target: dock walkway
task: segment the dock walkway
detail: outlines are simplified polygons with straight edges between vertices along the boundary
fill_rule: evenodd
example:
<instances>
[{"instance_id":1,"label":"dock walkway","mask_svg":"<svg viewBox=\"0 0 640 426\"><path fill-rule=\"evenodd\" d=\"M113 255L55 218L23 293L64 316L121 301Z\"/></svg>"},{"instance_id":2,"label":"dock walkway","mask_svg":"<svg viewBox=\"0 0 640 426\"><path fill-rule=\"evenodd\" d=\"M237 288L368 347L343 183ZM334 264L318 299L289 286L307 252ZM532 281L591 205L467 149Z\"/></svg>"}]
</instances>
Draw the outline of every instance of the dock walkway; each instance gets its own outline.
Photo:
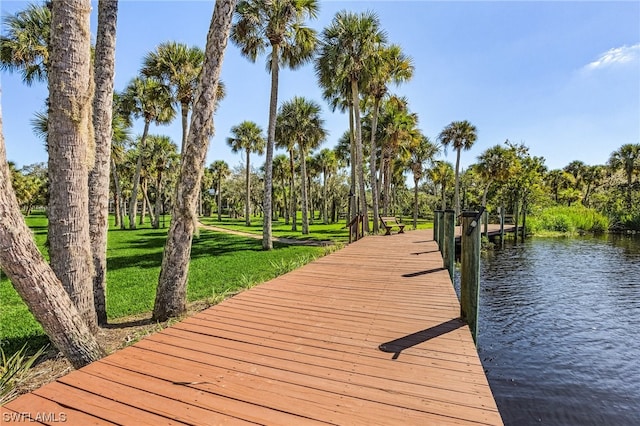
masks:
<instances>
[{"instance_id":1,"label":"dock walkway","mask_svg":"<svg viewBox=\"0 0 640 426\"><path fill-rule=\"evenodd\" d=\"M0 409L4 424L22 418L46 424L59 424L62 415L66 424L125 424L129 425L192 424L204 425L233 424L299 425L308 424L377 425L503 424L467 326L459 320L459 303L432 236L431 230L367 237L303 267L240 294L122 350L13 401Z\"/></svg>"}]
</instances>

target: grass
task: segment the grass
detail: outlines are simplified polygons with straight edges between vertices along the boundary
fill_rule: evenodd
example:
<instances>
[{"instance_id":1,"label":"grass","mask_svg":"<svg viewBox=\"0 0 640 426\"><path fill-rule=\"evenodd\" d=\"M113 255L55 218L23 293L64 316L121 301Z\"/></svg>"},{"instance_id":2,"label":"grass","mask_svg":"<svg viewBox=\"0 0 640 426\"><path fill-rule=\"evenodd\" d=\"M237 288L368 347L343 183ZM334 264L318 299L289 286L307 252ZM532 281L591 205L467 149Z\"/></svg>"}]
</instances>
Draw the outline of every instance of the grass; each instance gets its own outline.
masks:
<instances>
[{"instance_id":1,"label":"grass","mask_svg":"<svg viewBox=\"0 0 640 426\"><path fill-rule=\"evenodd\" d=\"M299 266L326 253L326 249L318 247L290 246L275 243L272 251L263 251L259 240L205 230L201 230L199 237L194 237L188 281L188 301L207 300L214 301L222 296L273 278L291 268ZM146 224L136 230L110 229L108 238L107 265L107 309L109 320L152 311L167 229L152 229ZM32 351L47 344L48 339L6 277L0 276L0 298L2 305L0 316L0 341L7 354L16 353L26 342ZM46 240L46 217L40 212L27 218L27 223L33 230L37 244L46 255L44 244Z\"/></svg>"},{"instance_id":2,"label":"grass","mask_svg":"<svg viewBox=\"0 0 640 426\"><path fill-rule=\"evenodd\" d=\"M302 226L301 213L298 211L297 231L291 231L291 224L286 224L284 219L280 218L272 223L272 236L277 237L316 241L331 241L341 243L347 243L349 236L345 220L325 225L319 219L309 226L309 235L302 235ZM203 224L260 235L262 235L262 217L251 217L251 226L247 227L243 218L235 219L223 217L222 222L218 222L216 215L212 217L201 217L200 220ZM417 222L417 229L428 229L432 228L432 221L428 221L420 218ZM405 230L412 229L412 217L403 217L402 222L408 225ZM369 229L373 229L371 221Z\"/></svg>"},{"instance_id":3,"label":"grass","mask_svg":"<svg viewBox=\"0 0 640 426\"><path fill-rule=\"evenodd\" d=\"M603 233L609 228L609 220L603 215L594 210L581 206L574 206L570 207L562 206L558 206L545 209L527 218L527 225L528 231L538 236L545 236L568 235L587 233Z\"/></svg>"}]
</instances>

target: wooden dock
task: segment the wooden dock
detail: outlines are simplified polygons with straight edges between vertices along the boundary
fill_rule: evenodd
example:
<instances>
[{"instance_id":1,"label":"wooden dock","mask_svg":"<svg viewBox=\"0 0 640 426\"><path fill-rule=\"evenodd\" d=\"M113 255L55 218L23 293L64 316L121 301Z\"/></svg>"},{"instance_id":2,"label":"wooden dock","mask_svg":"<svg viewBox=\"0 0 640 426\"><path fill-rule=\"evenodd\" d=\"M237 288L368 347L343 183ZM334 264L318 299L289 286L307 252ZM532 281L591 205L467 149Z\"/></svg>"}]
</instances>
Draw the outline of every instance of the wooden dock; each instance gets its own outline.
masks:
<instances>
[{"instance_id":1,"label":"wooden dock","mask_svg":"<svg viewBox=\"0 0 640 426\"><path fill-rule=\"evenodd\" d=\"M503 424L467 326L458 319L460 306L430 230L365 238L301 268L238 295L22 397L0 408L3 424L18 420L47 424L124 424L129 425L192 424L202 425L233 424L299 425L306 424L376 425L497 424Z\"/></svg>"}]
</instances>

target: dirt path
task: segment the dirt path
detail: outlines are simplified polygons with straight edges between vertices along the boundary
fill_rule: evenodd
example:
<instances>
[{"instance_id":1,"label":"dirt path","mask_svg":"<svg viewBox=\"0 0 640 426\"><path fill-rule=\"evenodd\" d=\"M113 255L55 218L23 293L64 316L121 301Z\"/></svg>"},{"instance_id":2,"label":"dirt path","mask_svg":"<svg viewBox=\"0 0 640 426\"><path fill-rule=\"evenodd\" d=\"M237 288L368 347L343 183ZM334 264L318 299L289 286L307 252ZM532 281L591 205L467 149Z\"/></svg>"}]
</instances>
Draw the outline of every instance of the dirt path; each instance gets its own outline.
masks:
<instances>
[{"instance_id":1,"label":"dirt path","mask_svg":"<svg viewBox=\"0 0 640 426\"><path fill-rule=\"evenodd\" d=\"M276 237L272 237L272 240L284 244L323 247L330 246L334 244L332 241L321 241L303 240L291 238ZM262 240L262 236L260 235L250 233L241 231L227 229L210 225L206 225L198 222L198 226L201 228L214 231L237 235L255 239Z\"/></svg>"}]
</instances>

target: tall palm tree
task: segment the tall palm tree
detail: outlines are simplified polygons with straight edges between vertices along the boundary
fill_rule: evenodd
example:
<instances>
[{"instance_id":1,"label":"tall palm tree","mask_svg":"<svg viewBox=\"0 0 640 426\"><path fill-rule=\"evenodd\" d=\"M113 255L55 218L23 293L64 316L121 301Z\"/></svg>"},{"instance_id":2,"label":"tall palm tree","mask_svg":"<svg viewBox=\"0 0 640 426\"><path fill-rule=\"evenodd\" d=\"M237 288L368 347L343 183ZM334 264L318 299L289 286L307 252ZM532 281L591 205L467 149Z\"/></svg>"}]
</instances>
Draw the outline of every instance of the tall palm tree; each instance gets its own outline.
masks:
<instances>
[{"instance_id":1,"label":"tall palm tree","mask_svg":"<svg viewBox=\"0 0 640 426\"><path fill-rule=\"evenodd\" d=\"M455 209L455 214L457 218L460 213L459 182L459 176L460 156L462 150L469 150L473 145L477 139L477 131L476 127L466 120L463 121L454 121L445 127L438 137L438 141L445 147L445 151L450 144L456 151L455 180L455 193L454 197Z\"/></svg>"},{"instance_id":2,"label":"tall palm tree","mask_svg":"<svg viewBox=\"0 0 640 426\"><path fill-rule=\"evenodd\" d=\"M94 62L95 92L93 104L93 124L95 140L95 157L93 169L89 172L89 213L92 254L95 273L93 280L94 296L98 324L103 325L107 323L106 302L107 234L109 226L108 220L109 212L108 208L111 154L114 74L115 76L115 51L118 2L111 0L100 0L98 6L98 24Z\"/></svg>"},{"instance_id":3,"label":"tall palm tree","mask_svg":"<svg viewBox=\"0 0 640 426\"><path fill-rule=\"evenodd\" d=\"M431 180L436 186L440 184L441 196L441 210L446 210L446 190L449 184L454 178L454 171L453 167L450 163L443 161L435 161L434 166L430 169L429 174Z\"/></svg>"},{"instance_id":4,"label":"tall palm tree","mask_svg":"<svg viewBox=\"0 0 640 426\"><path fill-rule=\"evenodd\" d=\"M426 136L420 135L417 143L412 145L411 149L410 166L413 174L414 184L414 201L413 224L415 230L417 227L418 205L418 186L419 182L424 176L426 165L433 162L434 158L439 152L440 148L436 145Z\"/></svg>"},{"instance_id":5,"label":"tall palm tree","mask_svg":"<svg viewBox=\"0 0 640 426\"><path fill-rule=\"evenodd\" d=\"M405 97L391 96L382 103L379 119L378 131L381 144L380 171L380 185L383 190L383 214L388 216L391 199L391 185L394 166L400 166L406 164L410 156L412 144L419 142L422 135L418 129L418 115L409 111L408 101Z\"/></svg>"},{"instance_id":6,"label":"tall palm tree","mask_svg":"<svg viewBox=\"0 0 640 426\"><path fill-rule=\"evenodd\" d=\"M42 326L56 348L66 356L74 367L79 368L100 358L103 353L91 331L59 279L40 253L33 239L32 232L26 225L11 184L10 165L7 161L5 144L2 127L2 115L0 110L0 210L3 218L0 222L0 263L4 272L9 278L12 284L35 318Z\"/></svg>"},{"instance_id":7,"label":"tall palm tree","mask_svg":"<svg viewBox=\"0 0 640 426\"><path fill-rule=\"evenodd\" d=\"M295 232L297 229L297 203L295 186L296 166L296 153L297 155L296 145L297 141L284 132L283 122L284 118L281 114L278 114L276 121L276 147L286 149L289 155L289 187L290 199L289 214L291 217L291 230Z\"/></svg>"},{"instance_id":8,"label":"tall palm tree","mask_svg":"<svg viewBox=\"0 0 640 426\"><path fill-rule=\"evenodd\" d=\"M172 89L174 98L180 106L182 125L182 134L181 153L184 149L188 132L188 115L193 102L198 81L204 59L204 52L197 46L189 47L185 44L172 41L161 43L154 52L149 52L143 59L142 75L149 77L155 77L159 79ZM217 99L220 100L220 92Z\"/></svg>"},{"instance_id":9,"label":"tall palm tree","mask_svg":"<svg viewBox=\"0 0 640 426\"><path fill-rule=\"evenodd\" d=\"M179 157L176 144L167 135L149 135L146 148L149 156L149 164L152 174L151 178L154 178L155 192L155 205L153 206L152 223L153 228L158 229L160 225L159 218L161 214L164 190L164 186L166 179L166 172L170 170L178 168L179 161Z\"/></svg>"},{"instance_id":10,"label":"tall palm tree","mask_svg":"<svg viewBox=\"0 0 640 426\"><path fill-rule=\"evenodd\" d=\"M245 211L245 220L246 226L251 226L250 213L251 212L250 205L250 154L255 153L262 155L264 152L265 142L262 129L255 123L250 121L245 121L237 125L232 127L231 132L233 136L227 138L227 142L231 147L234 153L244 151L246 155L246 169L245 186L246 190Z\"/></svg>"},{"instance_id":11,"label":"tall palm tree","mask_svg":"<svg viewBox=\"0 0 640 426\"><path fill-rule=\"evenodd\" d=\"M233 42L241 48L241 53L253 62L271 46L271 51L268 57L268 68L271 74L271 90L265 164L264 216L263 235L263 249L268 250L272 249L272 196L273 174L272 165L275 140L279 70L281 65L295 70L312 59L316 46L316 31L304 25L307 19L316 19L319 9L319 2L315 0L240 0L236 10L236 19L231 35Z\"/></svg>"},{"instance_id":12,"label":"tall palm tree","mask_svg":"<svg viewBox=\"0 0 640 426\"><path fill-rule=\"evenodd\" d=\"M125 89L124 93L121 96L121 107L127 112L138 118L144 119L144 126L143 133L140 139L139 152L145 151L145 145L150 125L153 122L159 125L163 124L167 124L175 117L175 111L172 105L172 99L171 94L167 87L157 78L140 76L133 79ZM136 166L136 171L133 180L133 185L129 207L129 229L136 229L137 200L140 177L142 166L142 156L139 156Z\"/></svg>"},{"instance_id":13,"label":"tall palm tree","mask_svg":"<svg viewBox=\"0 0 640 426\"><path fill-rule=\"evenodd\" d=\"M504 147L500 145L496 145L484 151L478 158L478 162L476 165L476 169L485 182L485 186L482 199L482 206L486 206L487 200L487 195L491 185L495 182L500 183L504 183L514 174L518 161L515 151Z\"/></svg>"},{"instance_id":14,"label":"tall palm tree","mask_svg":"<svg viewBox=\"0 0 640 426\"><path fill-rule=\"evenodd\" d=\"M50 43L50 58L48 71L49 95L50 99L48 135L49 159L48 163L50 200L48 209L49 223L48 237L52 267L70 295L80 313L92 330L97 330L97 324L93 290L93 266L90 241L88 207L88 177L92 156L90 135L88 131L91 121L91 101L93 94L91 71L91 49L89 29L89 19L90 1L77 0L66 4L53 3Z\"/></svg>"},{"instance_id":15,"label":"tall palm tree","mask_svg":"<svg viewBox=\"0 0 640 426\"><path fill-rule=\"evenodd\" d=\"M323 180L322 188L323 186L322 205L322 216L323 224L328 224L328 213L327 209L328 193L328 180L331 175L337 171L338 163L334 150L326 148L320 151L316 156L316 161L322 172Z\"/></svg>"},{"instance_id":16,"label":"tall palm tree","mask_svg":"<svg viewBox=\"0 0 640 426\"><path fill-rule=\"evenodd\" d=\"M221 160L216 160L208 167L214 175L214 180L216 184L217 204L217 208L218 222L222 222L222 181L230 174L230 170L229 166L225 161Z\"/></svg>"},{"instance_id":17,"label":"tall palm tree","mask_svg":"<svg viewBox=\"0 0 640 426\"><path fill-rule=\"evenodd\" d=\"M376 165L377 151L376 140L379 110L382 99L388 92L388 87L389 83L399 84L410 79L413 74L414 68L410 57L406 56L398 45L393 45L389 46L382 46L375 52L369 65L370 67L369 72L371 77L368 83L367 93L373 100L373 104L371 117L370 168L370 174L372 193L372 201L373 217L377 219L379 211L379 204L380 184L381 180L376 178ZM379 224L377 220L373 220L373 227L374 233L378 232Z\"/></svg>"},{"instance_id":18,"label":"tall palm tree","mask_svg":"<svg viewBox=\"0 0 640 426\"><path fill-rule=\"evenodd\" d=\"M381 30L378 16L371 12L364 12L360 14L344 11L339 11L328 26L323 30L320 51L316 65L316 71L321 86L326 88L349 85L353 112L353 121L355 152L355 163L361 214L367 215L367 209L363 163L362 130L360 108L360 86L368 79L367 67L378 47L386 43L386 34ZM368 232L368 221L364 221L366 230ZM328 83L332 81L337 81L342 83Z\"/></svg>"},{"instance_id":19,"label":"tall palm tree","mask_svg":"<svg viewBox=\"0 0 640 426\"><path fill-rule=\"evenodd\" d=\"M172 211L171 223L166 241L153 311L153 319L160 321L183 314L186 310L186 292L189 262L194 231L196 227L196 208L208 145L214 129L213 117L217 101L218 84L236 2L232 0L218 0L215 4L207 39L204 63L191 118L191 124L181 161L181 166Z\"/></svg>"},{"instance_id":20,"label":"tall palm tree","mask_svg":"<svg viewBox=\"0 0 640 426\"><path fill-rule=\"evenodd\" d=\"M30 4L23 10L13 15L6 16L2 21L6 29L5 35L0 36L0 70L19 71L25 83L29 85L36 81L43 82L47 80L50 64L49 53L51 22L51 3L47 3L39 5Z\"/></svg>"},{"instance_id":21,"label":"tall palm tree","mask_svg":"<svg viewBox=\"0 0 640 426\"><path fill-rule=\"evenodd\" d=\"M626 200L627 208L631 209L633 205L632 201L632 184L633 176L640 173L640 144L625 144L611 154L609 161L609 166L614 170L618 170L622 169L626 177L627 183Z\"/></svg>"},{"instance_id":22,"label":"tall palm tree","mask_svg":"<svg viewBox=\"0 0 640 426\"><path fill-rule=\"evenodd\" d=\"M290 178L289 160L286 155L282 154L275 156L273 160L273 176L274 180L278 181L279 180L281 184L281 190L283 195L284 215L285 220L285 224L289 224L290 220L289 210L289 206L287 202L287 186L286 181Z\"/></svg>"},{"instance_id":23,"label":"tall palm tree","mask_svg":"<svg viewBox=\"0 0 640 426\"><path fill-rule=\"evenodd\" d=\"M282 104L279 114L280 119L278 125L283 138L296 142L298 146L301 166L302 222L302 234L307 235L309 231L308 204L307 171L306 157L309 152L319 146L325 139L327 132L324 127L324 121L321 117L321 108L319 104L301 97L294 97L293 99Z\"/></svg>"}]
</instances>

